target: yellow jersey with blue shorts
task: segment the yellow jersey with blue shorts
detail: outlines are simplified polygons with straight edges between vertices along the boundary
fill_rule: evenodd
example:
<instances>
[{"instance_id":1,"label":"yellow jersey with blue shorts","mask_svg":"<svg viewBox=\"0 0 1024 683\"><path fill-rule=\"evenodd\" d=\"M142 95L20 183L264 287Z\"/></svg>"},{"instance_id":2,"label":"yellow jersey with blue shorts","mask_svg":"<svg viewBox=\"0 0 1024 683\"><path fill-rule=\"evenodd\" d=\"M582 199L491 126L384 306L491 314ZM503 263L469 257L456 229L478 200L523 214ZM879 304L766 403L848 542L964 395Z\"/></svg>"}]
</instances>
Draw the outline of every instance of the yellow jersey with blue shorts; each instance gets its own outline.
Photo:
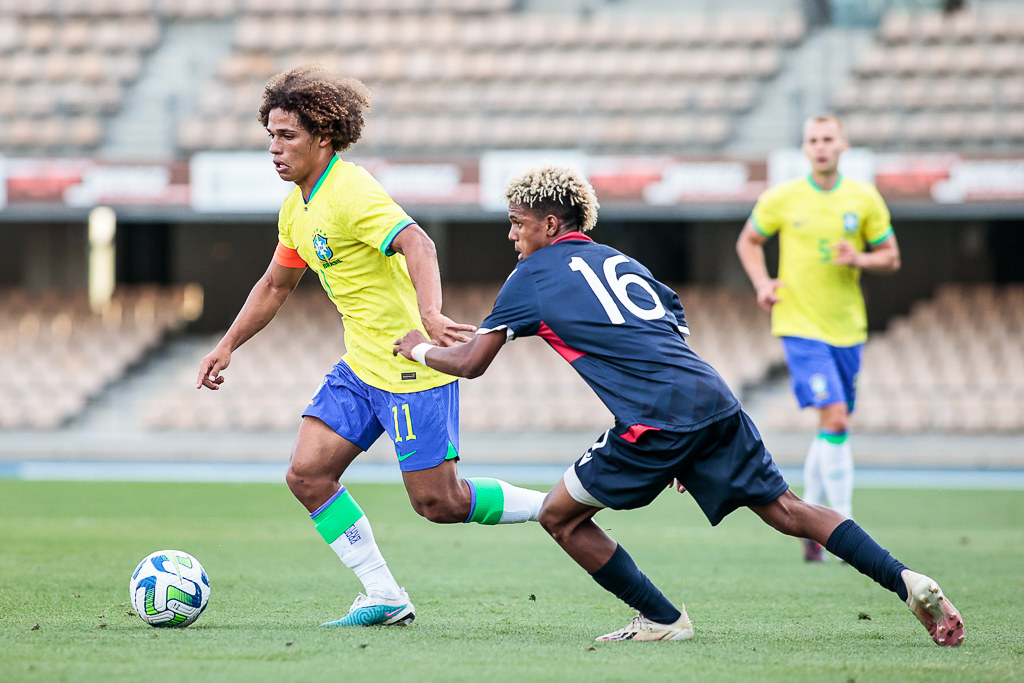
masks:
<instances>
[{"instance_id":1,"label":"yellow jersey with blue shorts","mask_svg":"<svg viewBox=\"0 0 1024 683\"><path fill-rule=\"evenodd\" d=\"M363 382L375 388L394 393L416 392L449 384L457 379L391 353L394 341L413 328L424 330L418 310L416 291L411 281L404 256L395 252L390 245L400 231L414 222L365 169L335 156L305 202L298 186L286 197L279 215L279 246L274 258L279 264L292 267L306 265L317 274L323 287L343 317L346 352L342 359Z\"/></svg>"},{"instance_id":2,"label":"yellow jersey with blue shorts","mask_svg":"<svg viewBox=\"0 0 1024 683\"><path fill-rule=\"evenodd\" d=\"M853 180L840 175L835 188L826 192L816 186L810 176L796 179L767 190L756 203L751 216L754 227L764 236L780 235L778 279L784 284L777 291L779 301L771 308L772 334L782 337L795 337L818 340L837 347L847 347L865 342L867 338L867 317L860 285L860 269L832 263L838 241L844 238L859 251L882 242L893 233L889 211L874 185Z\"/></svg>"}]
</instances>

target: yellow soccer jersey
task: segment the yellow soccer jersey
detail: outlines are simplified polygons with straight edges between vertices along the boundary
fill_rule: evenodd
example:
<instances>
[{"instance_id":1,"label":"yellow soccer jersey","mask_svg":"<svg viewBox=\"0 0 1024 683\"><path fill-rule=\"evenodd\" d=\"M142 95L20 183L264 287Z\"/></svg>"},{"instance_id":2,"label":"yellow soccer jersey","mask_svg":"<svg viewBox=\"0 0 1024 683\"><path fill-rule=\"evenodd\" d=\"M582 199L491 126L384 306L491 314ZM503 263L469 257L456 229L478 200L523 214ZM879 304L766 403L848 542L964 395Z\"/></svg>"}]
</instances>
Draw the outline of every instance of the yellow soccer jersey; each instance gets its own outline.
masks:
<instances>
[{"instance_id":1,"label":"yellow soccer jersey","mask_svg":"<svg viewBox=\"0 0 1024 683\"><path fill-rule=\"evenodd\" d=\"M286 197L279 215L279 241L285 252L293 249L319 277L323 287L343 316L346 352L343 358L361 380L374 387L394 393L414 392L448 384L456 379L392 353L393 342L412 328L423 330L416 297L404 257L391 249L391 242L401 230L414 222L390 197L373 177L361 167L335 157L305 203L298 186ZM283 265L293 265L279 247L277 261Z\"/></svg>"},{"instance_id":2,"label":"yellow soccer jersey","mask_svg":"<svg viewBox=\"0 0 1024 683\"><path fill-rule=\"evenodd\" d=\"M772 333L777 336L795 336L823 341L834 346L851 346L867 340L867 318L860 286L860 269L831 263L837 242L844 238L858 250L882 242L892 234L890 214L882 198L874 186L841 176L831 191L823 191L807 176L774 187L764 193L754 207L751 218L757 230L766 237L778 233L780 257L778 277L784 285L777 290L779 301L772 307Z\"/></svg>"}]
</instances>

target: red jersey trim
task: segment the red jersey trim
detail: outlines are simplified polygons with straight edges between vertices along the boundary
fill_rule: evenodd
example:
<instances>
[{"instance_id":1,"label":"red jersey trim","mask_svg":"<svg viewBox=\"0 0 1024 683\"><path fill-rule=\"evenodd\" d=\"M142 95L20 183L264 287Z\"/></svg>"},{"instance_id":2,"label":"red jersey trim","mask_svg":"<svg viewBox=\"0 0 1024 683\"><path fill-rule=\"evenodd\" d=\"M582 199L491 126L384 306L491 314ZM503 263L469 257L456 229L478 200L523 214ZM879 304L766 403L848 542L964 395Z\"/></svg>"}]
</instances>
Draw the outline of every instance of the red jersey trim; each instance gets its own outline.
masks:
<instances>
[{"instance_id":1,"label":"red jersey trim","mask_svg":"<svg viewBox=\"0 0 1024 683\"><path fill-rule=\"evenodd\" d=\"M537 335L543 339L558 353L568 362L571 363L586 354L570 347L554 333L546 323L541 322Z\"/></svg>"},{"instance_id":2,"label":"red jersey trim","mask_svg":"<svg viewBox=\"0 0 1024 683\"><path fill-rule=\"evenodd\" d=\"M552 243L553 244L563 241L572 240L581 240L589 242L593 242L593 240L580 231L572 231L555 239Z\"/></svg>"},{"instance_id":3,"label":"red jersey trim","mask_svg":"<svg viewBox=\"0 0 1024 683\"><path fill-rule=\"evenodd\" d=\"M274 262L284 267L295 268L304 268L308 265L306 263L295 249L289 248L279 242L276 247L274 254Z\"/></svg>"},{"instance_id":4,"label":"red jersey trim","mask_svg":"<svg viewBox=\"0 0 1024 683\"><path fill-rule=\"evenodd\" d=\"M644 425L637 424L633 425L624 433L619 437L630 443L636 443L639 438L646 432L651 430L660 431L660 428Z\"/></svg>"}]
</instances>

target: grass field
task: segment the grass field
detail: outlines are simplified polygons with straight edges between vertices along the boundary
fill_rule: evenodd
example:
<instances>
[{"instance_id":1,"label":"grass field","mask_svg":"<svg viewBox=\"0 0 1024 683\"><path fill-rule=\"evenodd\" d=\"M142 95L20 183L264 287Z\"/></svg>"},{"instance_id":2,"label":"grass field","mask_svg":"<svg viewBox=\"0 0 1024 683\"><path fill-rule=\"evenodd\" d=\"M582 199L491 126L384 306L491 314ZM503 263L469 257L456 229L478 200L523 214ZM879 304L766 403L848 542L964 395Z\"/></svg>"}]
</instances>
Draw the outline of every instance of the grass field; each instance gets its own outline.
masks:
<instances>
[{"instance_id":1,"label":"grass field","mask_svg":"<svg viewBox=\"0 0 1024 683\"><path fill-rule=\"evenodd\" d=\"M418 617L410 628L324 629L317 624L344 614L360 586L315 533L307 517L282 484L153 484L0 481L0 681L111 681L134 680L244 681L602 681L641 680L929 681L1024 680L1024 496L1014 491L857 490L855 505L860 523L904 562L937 578L965 617L967 642L959 649L936 647L899 599L837 561L806 566L796 541L776 535L747 511L740 511L712 530L689 497L667 492L650 508L632 512L603 512L598 518L672 598L685 600L698 634L686 643L592 643L594 636L624 625L633 614L580 571L535 524L501 527L435 526L414 515L400 486L359 484L351 488L373 523L375 535L396 577L411 593ZM180 548L199 557L213 585L210 605L198 622L186 629L153 629L133 615L127 596L128 577L142 556L162 548Z\"/></svg>"}]
</instances>

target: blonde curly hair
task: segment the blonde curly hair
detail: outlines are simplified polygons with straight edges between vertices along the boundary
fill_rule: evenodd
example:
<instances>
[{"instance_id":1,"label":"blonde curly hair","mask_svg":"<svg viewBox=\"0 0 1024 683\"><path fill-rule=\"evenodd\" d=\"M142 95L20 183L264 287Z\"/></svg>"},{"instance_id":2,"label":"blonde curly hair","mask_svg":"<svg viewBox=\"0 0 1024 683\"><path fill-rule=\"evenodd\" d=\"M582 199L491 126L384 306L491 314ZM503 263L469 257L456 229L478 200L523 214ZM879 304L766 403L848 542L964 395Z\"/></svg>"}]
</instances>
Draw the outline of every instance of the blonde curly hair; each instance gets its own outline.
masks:
<instances>
[{"instance_id":1,"label":"blonde curly hair","mask_svg":"<svg viewBox=\"0 0 1024 683\"><path fill-rule=\"evenodd\" d=\"M335 152L345 151L360 138L364 124L363 111L370 106L370 94L368 88L356 78L343 76L321 64L314 63L292 69L274 76L266 84L258 114L259 121L265 128L268 124L270 111L276 108L295 114L303 128L312 135L330 137Z\"/></svg>"},{"instance_id":2,"label":"blonde curly hair","mask_svg":"<svg viewBox=\"0 0 1024 683\"><path fill-rule=\"evenodd\" d=\"M587 232L596 225L599 205L593 188L581 174L571 168L552 165L543 165L529 170L511 180L506 187L505 197L508 202L528 206L536 214L551 214L557 216L572 230Z\"/></svg>"}]
</instances>

